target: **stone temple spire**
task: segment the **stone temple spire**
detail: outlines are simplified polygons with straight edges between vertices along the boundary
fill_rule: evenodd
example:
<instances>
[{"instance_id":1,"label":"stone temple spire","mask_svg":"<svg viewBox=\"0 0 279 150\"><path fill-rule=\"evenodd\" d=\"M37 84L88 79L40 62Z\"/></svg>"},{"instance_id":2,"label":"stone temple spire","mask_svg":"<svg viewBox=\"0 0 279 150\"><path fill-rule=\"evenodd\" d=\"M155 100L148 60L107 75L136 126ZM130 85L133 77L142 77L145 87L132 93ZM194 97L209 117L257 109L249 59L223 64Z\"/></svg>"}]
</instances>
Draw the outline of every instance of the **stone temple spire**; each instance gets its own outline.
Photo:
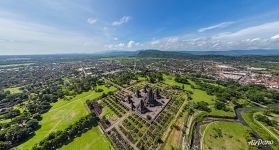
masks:
<instances>
[{"instance_id":1,"label":"stone temple spire","mask_svg":"<svg viewBox=\"0 0 279 150\"><path fill-rule=\"evenodd\" d=\"M150 89L148 93L148 105L152 107L155 105L155 101L154 94L152 89Z\"/></svg>"},{"instance_id":2,"label":"stone temple spire","mask_svg":"<svg viewBox=\"0 0 279 150\"><path fill-rule=\"evenodd\" d=\"M142 114L145 113L145 105L143 100L141 98L139 110Z\"/></svg>"},{"instance_id":3,"label":"stone temple spire","mask_svg":"<svg viewBox=\"0 0 279 150\"><path fill-rule=\"evenodd\" d=\"M139 99L141 96L141 95L139 90L136 90L136 95Z\"/></svg>"}]
</instances>

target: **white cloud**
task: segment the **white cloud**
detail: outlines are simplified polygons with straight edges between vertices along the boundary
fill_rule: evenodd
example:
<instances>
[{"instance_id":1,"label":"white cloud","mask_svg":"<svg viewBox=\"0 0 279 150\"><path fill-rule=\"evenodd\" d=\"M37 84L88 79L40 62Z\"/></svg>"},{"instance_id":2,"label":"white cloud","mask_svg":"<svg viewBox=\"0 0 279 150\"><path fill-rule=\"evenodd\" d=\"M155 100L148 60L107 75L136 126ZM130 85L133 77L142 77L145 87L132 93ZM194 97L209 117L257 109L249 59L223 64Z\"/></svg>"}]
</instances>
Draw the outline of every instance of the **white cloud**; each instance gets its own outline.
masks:
<instances>
[{"instance_id":1,"label":"white cloud","mask_svg":"<svg viewBox=\"0 0 279 150\"><path fill-rule=\"evenodd\" d=\"M279 49L279 34L275 35L273 33L279 33L279 20L274 22L270 22L258 25L248 27L240 29L234 32L228 32L213 34L207 36L191 35L187 34L178 36L166 37L159 39L150 41L145 43L145 47L157 49L170 50L221 50L244 49Z\"/></svg>"},{"instance_id":2,"label":"white cloud","mask_svg":"<svg viewBox=\"0 0 279 150\"><path fill-rule=\"evenodd\" d=\"M218 29L227 27L235 23L236 22L224 22L222 23L221 23L211 26L203 28L201 28L197 31L199 32L203 32L215 29Z\"/></svg>"},{"instance_id":3,"label":"white cloud","mask_svg":"<svg viewBox=\"0 0 279 150\"><path fill-rule=\"evenodd\" d=\"M0 48L1 46L0 54L4 55L7 54L31 54L38 53L36 54L43 53L58 53L65 52L63 53L84 52L92 52L92 48L96 50L101 48L104 41L100 37L96 36L90 36L82 33L69 30L62 29L47 25L37 23L20 19L15 19L12 17L10 18L6 17L2 17L0 20Z\"/></svg>"},{"instance_id":4,"label":"white cloud","mask_svg":"<svg viewBox=\"0 0 279 150\"><path fill-rule=\"evenodd\" d=\"M135 42L136 41L129 41L127 44L127 48L132 48L134 46Z\"/></svg>"},{"instance_id":5,"label":"white cloud","mask_svg":"<svg viewBox=\"0 0 279 150\"><path fill-rule=\"evenodd\" d=\"M97 21L98 20L93 18L89 18L88 17L87 22L92 25L96 23Z\"/></svg>"},{"instance_id":6,"label":"white cloud","mask_svg":"<svg viewBox=\"0 0 279 150\"><path fill-rule=\"evenodd\" d=\"M112 25L113 26L119 26L125 23L126 23L132 19L132 17L130 16L124 16L118 20L113 22Z\"/></svg>"},{"instance_id":7,"label":"white cloud","mask_svg":"<svg viewBox=\"0 0 279 150\"><path fill-rule=\"evenodd\" d=\"M114 41L118 41L118 38L116 37L114 37Z\"/></svg>"},{"instance_id":8,"label":"white cloud","mask_svg":"<svg viewBox=\"0 0 279 150\"><path fill-rule=\"evenodd\" d=\"M133 49L141 47L139 46L144 46L142 45L138 42L136 42L132 40L131 40L126 43L126 44L122 42L117 44L108 44L104 46L105 48L112 49Z\"/></svg>"},{"instance_id":9,"label":"white cloud","mask_svg":"<svg viewBox=\"0 0 279 150\"><path fill-rule=\"evenodd\" d=\"M120 43L117 45L119 48L122 48L126 45L124 43Z\"/></svg>"},{"instance_id":10,"label":"white cloud","mask_svg":"<svg viewBox=\"0 0 279 150\"><path fill-rule=\"evenodd\" d=\"M272 36L271 39L273 41L279 41L279 33L278 35Z\"/></svg>"},{"instance_id":11,"label":"white cloud","mask_svg":"<svg viewBox=\"0 0 279 150\"><path fill-rule=\"evenodd\" d=\"M152 46L160 44L160 40L154 40L156 41L151 41L150 43Z\"/></svg>"}]
</instances>

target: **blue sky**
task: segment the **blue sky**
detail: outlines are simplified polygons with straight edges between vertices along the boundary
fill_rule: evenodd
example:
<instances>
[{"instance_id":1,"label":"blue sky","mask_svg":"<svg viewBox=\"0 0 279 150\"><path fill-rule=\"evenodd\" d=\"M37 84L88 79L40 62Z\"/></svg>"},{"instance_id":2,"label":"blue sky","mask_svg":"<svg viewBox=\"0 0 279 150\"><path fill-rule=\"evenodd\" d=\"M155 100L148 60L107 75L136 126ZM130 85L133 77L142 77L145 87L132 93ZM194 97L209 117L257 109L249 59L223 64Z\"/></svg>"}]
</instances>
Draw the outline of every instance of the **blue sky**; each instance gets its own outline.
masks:
<instances>
[{"instance_id":1,"label":"blue sky","mask_svg":"<svg viewBox=\"0 0 279 150\"><path fill-rule=\"evenodd\" d=\"M61 53L89 53L100 52L108 50L130 50L149 49L174 50L222 50L245 49L279 49L279 0L58 0L4 0L0 2L0 55L19 54L38 54Z\"/></svg>"}]
</instances>

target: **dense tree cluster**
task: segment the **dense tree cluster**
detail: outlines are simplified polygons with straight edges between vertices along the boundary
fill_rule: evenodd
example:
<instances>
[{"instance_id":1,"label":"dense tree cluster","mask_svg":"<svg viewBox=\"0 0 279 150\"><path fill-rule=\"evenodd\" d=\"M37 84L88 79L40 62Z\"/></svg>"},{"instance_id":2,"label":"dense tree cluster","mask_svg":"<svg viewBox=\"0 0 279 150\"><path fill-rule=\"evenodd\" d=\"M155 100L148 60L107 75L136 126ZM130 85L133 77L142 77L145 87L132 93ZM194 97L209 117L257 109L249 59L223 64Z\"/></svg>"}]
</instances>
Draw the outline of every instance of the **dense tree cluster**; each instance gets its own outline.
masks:
<instances>
[{"instance_id":1,"label":"dense tree cluster","mask_svg":"<svg viewBox=\"0 0 279 150\"><path fill-rule=\"evenodd\" d=\"M75 138L88 130L94 126L97 126L99 118L94 115L95 114L90 114L84 117L83 117L78 121L75 124L71 125L63 131L58 131L50 133L45 139L41 141L32 148L34 150L44 150L48 149L49 150L53 150L58 148L69 142Z\"/></svg>"},{"instance_id":2,"label":"dense tree cluster","mask_svg":"<svg viewBox=\"0 0 279 150\"><path fill-rule=\"evenodd\" d=\"M9 91L0 90L0 102L5 103L5 102L9 102L18 100L22 100L27 99L27 95L24 91L24 93L15 93L13 94Z\"/></svg>"},{"instance_id":3,"label":"dense tree cluster","mask_svg":"<svg viewBox=\"0 0 279 150\"><path fill-rule=\"evenodd\" d=\"M225 103L221 101L216 101L215 106L216 109L220 110L229 111L229 109L227 108Z\"/></svg>"},{"instance_id":4,"label":"dense tree cluster","mask_svg":"<svg viewBox=\"0 0 279 150\"><path fill-rule=\"evenodd\" d=\"M163 81L163 73L161 72L156 71L152 70L148 70L147 69L143 70L140 74L142 76L146 77L150 83L154 83L158 82Z\"/></svg>"},{"instance_id":5,"label":"dense tree cluster","mask_svg":"<svg viewBox=\"0 0 279 150\"><path fill-rule=\"evenodd\" d=\"M136 74L135 74L131 72L125 71L126 72L122 72L111 76L113 82L117 83L115 84L124 85L129 85L131 81L132 80L136 80L138 79Z\"/></svg>"},{"instance_id":6,"label":"dense tree cluster","mask_svg":"<svg viewBox=\"0 0 279 150\"><path fill-rule=\"evenodd\" d=\"M175 80L176 82L184 84L189 84L188 78L185 76L179 76L181 75L177 76L176 75Z\"/></svg>"},{"instance_id":7,"label":"dense tree cluster","mask_svg":"<svg viewBox=\"0 0 279 150\"><path fill-rule=\"evenodd\" d=\"M79 94L83 92L88 91L97 85L97 82L101 84L103 84L103 82L102 81L98 81L98 79L94 77L90 76L87 76L85 77L72 79L70 82L66 83L66 84L70 91L74 91L74 92Z\"/></svg>"},{"instance_id":8,"label":"dense tree cluster","mask_svg":"<svg viewBox=\"0 0 279 150\"><path fill-rule=\"evenodd\" d=\"M216 96L218 101L226 102L231 101L236 101L241 98L245 99L249 99L252 101L263 104L267 104L279 102L279 91L271 90L266 89L266 87L262 85L254 85L250 84L246 85L242 85L236 82L231 80L225 81L204 80L200 80L194 78L195 82L199 85L199 88L207 92L207 94Z\"/></svg>"},{"instance_id":9,"label":"dense tree cluster","mask_svg":"<svg viewBox=\"0 0 279 150\"><path fill-rule=\"evenodd\" d=\"M25 140L32 135L33 135L35 130L39 128L38 120L28 112L25 112L13 118L11 122L7 123L3 123L1 124L0 139L0 149L3 149L12 147Z\"/></svg>"},{"instance_id":10,"label":"dense tree cluster","mask_svg":"<svg viewBox=\"0 0 279 150\"><path fill-rule=\"evenodd\" d=\"M194 103L194 108L200 110L204 111L211 112L211 110L208 103L203 101L199 101L201 102Z\"/></svg>"}]
</instances>

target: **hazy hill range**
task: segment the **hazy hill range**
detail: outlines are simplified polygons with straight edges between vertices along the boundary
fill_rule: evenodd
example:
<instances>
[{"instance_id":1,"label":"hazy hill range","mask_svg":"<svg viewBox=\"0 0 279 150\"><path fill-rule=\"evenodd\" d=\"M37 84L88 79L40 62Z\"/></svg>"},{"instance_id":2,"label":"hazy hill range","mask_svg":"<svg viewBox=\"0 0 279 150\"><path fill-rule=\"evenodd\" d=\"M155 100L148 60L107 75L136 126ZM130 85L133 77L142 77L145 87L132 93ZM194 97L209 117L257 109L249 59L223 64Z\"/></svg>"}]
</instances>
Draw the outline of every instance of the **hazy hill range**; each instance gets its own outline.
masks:
<instances>
[{"instance_id":1,"label":"hazy hill range","mask_svg":"<svg viewBox=\"0 0 279 150\"><path fill-rule=\"evenodd\" d=\"M221 51L169 51L151 50L141 50L143 51L139 51L138 56L141 57L179 57L195 55L217 55L232 56L236 56L253 55L270 56L279 55L279 50L239 50Z\"/></svg>"}]
</instances>

